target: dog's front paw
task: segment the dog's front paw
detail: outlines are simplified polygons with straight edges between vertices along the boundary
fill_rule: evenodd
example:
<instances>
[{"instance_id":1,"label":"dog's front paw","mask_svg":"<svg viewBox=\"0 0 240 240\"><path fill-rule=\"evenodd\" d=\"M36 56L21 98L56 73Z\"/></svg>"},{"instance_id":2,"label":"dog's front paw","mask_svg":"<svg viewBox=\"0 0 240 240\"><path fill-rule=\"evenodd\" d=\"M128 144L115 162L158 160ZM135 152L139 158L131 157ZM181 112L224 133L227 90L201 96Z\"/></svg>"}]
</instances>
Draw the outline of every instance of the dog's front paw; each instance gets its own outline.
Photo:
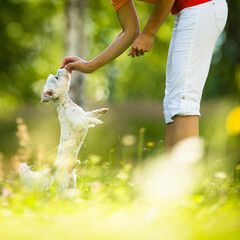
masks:
<instances>
[{"instance_id":1,"label":"dog's front paw","mask_svg":"<svg viewBox=\"0 0 240 240\"><path fill-rule=\"evenodd\" d=\"M88 126L89 128L92 127L96 127L94 126L99 125L103 123L102 121L96 118L90 117L85 117L88 122Z\"/></svg>"},{"instance_id":2,"label":"dog's front paw","mask_svg":"<svg viewBox=\"0 0 240 240\"><path fill-rule=\"evenodd\" d=\"M96 118L102 117L100 116L102 115L107 112L108 112L109 109L107 108L103 108L95 110L88 112L87 113L87 117L91 117Z\"/></svg>"}]
</instances>

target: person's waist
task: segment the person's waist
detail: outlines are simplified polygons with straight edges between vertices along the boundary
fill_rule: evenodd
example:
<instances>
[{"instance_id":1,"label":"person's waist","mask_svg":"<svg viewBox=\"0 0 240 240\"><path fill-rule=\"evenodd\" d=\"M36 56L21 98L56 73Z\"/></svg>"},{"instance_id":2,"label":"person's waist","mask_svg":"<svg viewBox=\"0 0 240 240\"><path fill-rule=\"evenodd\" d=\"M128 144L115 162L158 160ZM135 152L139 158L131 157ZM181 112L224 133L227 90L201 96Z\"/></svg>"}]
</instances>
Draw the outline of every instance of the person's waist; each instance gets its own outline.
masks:
<instances>
[{"instance_id":1,"label":"person's waist","mask_svg":"<svg viewBox=\"0 0 240 240\"><path fill-rule=\"evenodd\" d=\"M181 11L186 8L195 6L201 4L212 1L213 0L176 0L171 11L171 12L173 15Z\"/></svg>"}]
</instances>

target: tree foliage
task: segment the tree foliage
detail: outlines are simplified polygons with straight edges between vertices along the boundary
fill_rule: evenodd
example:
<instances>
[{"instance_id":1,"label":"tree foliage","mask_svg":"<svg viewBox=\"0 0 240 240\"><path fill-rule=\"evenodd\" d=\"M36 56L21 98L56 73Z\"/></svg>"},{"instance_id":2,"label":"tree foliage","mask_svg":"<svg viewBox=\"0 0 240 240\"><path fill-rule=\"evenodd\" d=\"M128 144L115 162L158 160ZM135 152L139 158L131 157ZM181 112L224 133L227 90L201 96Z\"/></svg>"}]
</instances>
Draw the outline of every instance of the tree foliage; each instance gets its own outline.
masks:
<instances>
[{"instance_id":1,"label":"tree foliage","mask_svg":"<svg viewBox=\"0 0 240 240\"><path fill-rule=\"evenodd\" d=\"M25 102L36 102L39 98L43 84L48 74L56 72L59 67L65 52L65 46L64 42L66 30L65 1L45 0L7 0L2 2L0 10L0 37L1 41L0 50L1 54L0 63L0 109L2 110L16 107ZM162 100L164 95L165 79L165 68L168 50L174 18L170 15L156 36L153 48L143 57L132 59L125 53L116 60L92 74L86 77L84 93L86 99L97 101L103 100L116 101L124 101L134 98L139 98L148 100L155 99ZM229 19L224 32L219 40L215 50L211 69L204 93L204 98L216 97L226 95L239 95L240 87L240 43L239 18L240 4L238 0L231 0L229 7ZM90 1L88 5L88 18L86 22L87 48L87 60L91 59L105 49L118 33L121 28L114 10L109 1L100 0L98 1ZM146 23L153 9L153 5L135 1L142 29Z\"/></svg>"},{"instance_id":2,"label":"tree foliage","mask_svg":"<svg viewBox=\"0 0 240 240\"><path fill-rule=\"evenodd\" d=\"M0 108L2 109L14 107L20 103L33 101L36 96L35 91L38 86L33 84L39 80L46 78L47 74L55 70L62 56L63 42L63 33L61 24L63 21L63 9L61 4L54 1L40 0L9 0L1 2L0 14L1 18L0 25L0 37L1 41L0 50L1 54L0 63L0 92L1 96L0 101Z\"/></svg>"}]
</instances>

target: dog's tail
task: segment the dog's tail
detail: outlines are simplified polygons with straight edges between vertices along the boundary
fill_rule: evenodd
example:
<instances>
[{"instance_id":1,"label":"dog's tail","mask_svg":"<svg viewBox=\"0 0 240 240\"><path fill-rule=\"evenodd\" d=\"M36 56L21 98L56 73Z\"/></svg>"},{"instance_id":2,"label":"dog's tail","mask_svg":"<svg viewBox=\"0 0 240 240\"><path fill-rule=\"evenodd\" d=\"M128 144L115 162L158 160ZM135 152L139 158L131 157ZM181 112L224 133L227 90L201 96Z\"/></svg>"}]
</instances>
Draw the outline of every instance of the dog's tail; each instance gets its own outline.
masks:
<instances>
[{"instance_id":1,"label":"dog's tail","mask_svg":"<svg viewBox=\"0 0 240 240\"><path fill-rule=\"evenodd\" d=\"M32 171L28 165L26 164L28 163L21 163L20 165L19 172L20 178L23 185L23 186L29 190L34 191L39 191L37 192L48 190L52 185L54 181L53 175L51 169L47 169L40 171Z\"/></svg>"}]
</instances>

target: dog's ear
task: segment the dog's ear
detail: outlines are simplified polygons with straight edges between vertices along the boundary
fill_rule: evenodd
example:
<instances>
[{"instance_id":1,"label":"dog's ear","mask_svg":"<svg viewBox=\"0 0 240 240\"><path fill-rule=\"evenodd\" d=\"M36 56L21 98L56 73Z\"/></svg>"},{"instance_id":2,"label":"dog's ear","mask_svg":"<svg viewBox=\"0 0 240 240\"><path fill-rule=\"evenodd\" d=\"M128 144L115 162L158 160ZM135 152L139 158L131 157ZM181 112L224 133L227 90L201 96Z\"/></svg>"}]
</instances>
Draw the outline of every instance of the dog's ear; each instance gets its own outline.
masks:
<instances>
[{"instance_id":1,"label":"dog's ear","mask_svg":"<svg viewBox=\"0 0 240 240\"><path fill-rule=\"evenodd\" d=\"M47 90L49 91L45 91L42 95L42 96L41 102L45 102L43 103L48 102L51 100L49 99L52 99L54 95L52 90Z\"/></svg>"}]
</instances>

